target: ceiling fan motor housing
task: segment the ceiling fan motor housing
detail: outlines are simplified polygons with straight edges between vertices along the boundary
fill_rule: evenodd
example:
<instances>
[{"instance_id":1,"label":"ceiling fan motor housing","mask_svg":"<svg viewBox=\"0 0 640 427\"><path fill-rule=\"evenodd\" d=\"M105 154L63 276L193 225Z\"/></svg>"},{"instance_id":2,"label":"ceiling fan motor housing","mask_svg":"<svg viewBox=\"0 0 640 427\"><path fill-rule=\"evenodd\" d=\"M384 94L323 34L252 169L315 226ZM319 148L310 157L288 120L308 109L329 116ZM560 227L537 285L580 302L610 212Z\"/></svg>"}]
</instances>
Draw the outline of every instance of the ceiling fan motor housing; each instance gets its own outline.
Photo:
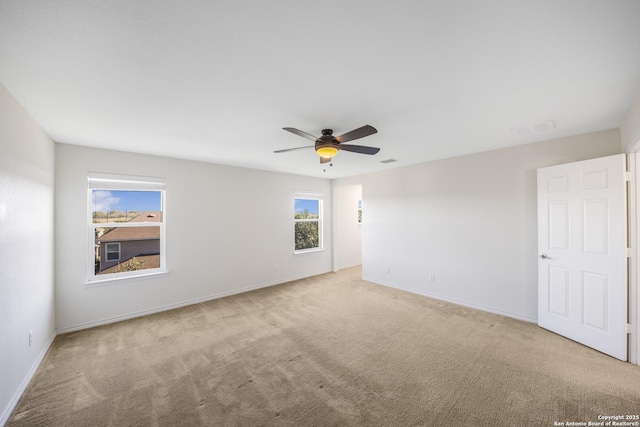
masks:
<instances>
[{"instance_id":1,"label":"ceiling fan motor housing","mask_svg":"<svg viewBox=\"0 0 640 427\"><path fill-rule=\"evenodd\" d=\"M339 144L336 140L332 135L333 131L330 129L322 129L322 136L317 139L315 145L315 150L322 158L329 159L336 155L339 150Z\"/></svg>"}]
</instances>

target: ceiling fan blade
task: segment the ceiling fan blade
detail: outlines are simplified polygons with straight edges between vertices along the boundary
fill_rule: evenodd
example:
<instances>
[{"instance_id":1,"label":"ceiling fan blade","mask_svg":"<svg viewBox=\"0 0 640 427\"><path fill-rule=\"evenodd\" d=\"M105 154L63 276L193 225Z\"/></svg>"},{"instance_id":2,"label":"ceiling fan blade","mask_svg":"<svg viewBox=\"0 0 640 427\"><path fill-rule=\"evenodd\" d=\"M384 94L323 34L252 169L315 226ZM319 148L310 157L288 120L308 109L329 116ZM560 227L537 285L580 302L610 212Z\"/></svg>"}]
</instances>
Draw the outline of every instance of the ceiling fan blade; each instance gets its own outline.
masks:
<instances>
[{"instance_id":1,"label":"ceiling fan blade","mask_svg":"<svg viewBox=\"0 0 640 427\"><path fill-rule=\"evenodd\" d=\"M311 148L315 148L312 146L306 146L302 147L298 147L286 149L278 150L277 150L272 153L279 153L291 151L302 149Z\"/></svg>"},{"instance_id":2,"label":"ceiling fan blade","mask_svg":"<svg viewBox=\"0 0 640 427\"><path fill-rule=\"evenodd\" d=\"M339 136L334 138L340 143L350 141L371 135L377 133L377 130L373 127L369 125L364 126L359 128L351 131Z\"/></svg>"},{"instance_id":3,"label":"ceiling fan blade","mask_svg":"<svg viewBox=\"0 0 640 427\"><path fill-rule=\"evenodd\" d=\"M331 160L333 159L329 158L320 157L320 163L322 164L326 163L331 162Z\"/></svg>"},{"instance_id":4,"label":"ceiling fan blade","mask_svg":"<svg viewBox=\"0 0 640 427\"><path fill-rule=\"evenodd\" d=\"M287 131L291 132L297 135L304 137L313 141L316 141L318 138L308 133L302 131L295 128L287 127L282 128Z\"/></svg>"},{"instance_id":5,"label":"ceiling fan blade","mask_svg":"<svg viewBox=\"0 0 640 427\"><path fill-rule=\"evenodd\" d=\"M380 148L374 147L355 145L345 144L341 144L339 147L341 151L349 151L362 154L374 155L380 151Z\"/></svg>"}]
</instances>

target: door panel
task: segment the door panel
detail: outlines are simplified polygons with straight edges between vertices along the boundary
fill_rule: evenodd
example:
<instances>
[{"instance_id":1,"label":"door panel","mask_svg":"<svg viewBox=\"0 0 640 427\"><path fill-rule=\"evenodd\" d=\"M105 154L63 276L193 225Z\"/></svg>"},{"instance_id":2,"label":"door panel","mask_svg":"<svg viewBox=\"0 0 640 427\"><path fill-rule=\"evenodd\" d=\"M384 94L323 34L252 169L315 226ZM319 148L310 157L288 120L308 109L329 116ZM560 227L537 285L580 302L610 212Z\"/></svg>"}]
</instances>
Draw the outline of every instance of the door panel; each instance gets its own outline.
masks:
<instances>
[{"instance_id":1,"label":"door panel","mask_svg":"<svg viewBox=\"0 0 640 427\"><path fill-rule=\"evenodd\" d=\"M583 304L582 308L583 318L583 324L600 330L606 333L609 333L608 322L608 297L609 293L608 284L608 277L603 275L585 272L583 275Z\"/></svg>"},{"instance_id":2,"label":"door panel","mask_svg":"<svg viewBox=\"0 0 640 427\"><path fill-rule=\"evenodd\" d=\"M569 203L565 200L557 200L549 203L549 247L553 249L560 249L565 250L569 248Z\"/></svg>"},{"instance_id":3,"label":"door panel","mask_svg":"<svg viewBox=\"0 0 640 427\"><path fill-rule=\"evenodd\" d=\"M608 250L608 205L607 200L588 200L583 202L583 252L586 254L606 255Z\"/></svg>"},{"instance_id":4,"label":"door panel","mask_svg":"<svg viewBox=\"0 0 640 427\"><path fill-rule=\"evenodd\" d=\"M569 315L569 270L565 268L554 266L549 266L549 311L554 314L567 318Z\"/></svg>"},{"instance_id":5,"label":"door panel","mask_svg":"<svg viewBox=\"0 0 640 427\"><path fill-rule=\"evenodd\" d=\"M625 328L627 320L626 200L625 165L625 155L614 156L538 169L538 238L539 242L538 278L539 282L538 309L538 322L540 326L623 360L627 359L627 336Z\"/></svg>"}]
</instances>

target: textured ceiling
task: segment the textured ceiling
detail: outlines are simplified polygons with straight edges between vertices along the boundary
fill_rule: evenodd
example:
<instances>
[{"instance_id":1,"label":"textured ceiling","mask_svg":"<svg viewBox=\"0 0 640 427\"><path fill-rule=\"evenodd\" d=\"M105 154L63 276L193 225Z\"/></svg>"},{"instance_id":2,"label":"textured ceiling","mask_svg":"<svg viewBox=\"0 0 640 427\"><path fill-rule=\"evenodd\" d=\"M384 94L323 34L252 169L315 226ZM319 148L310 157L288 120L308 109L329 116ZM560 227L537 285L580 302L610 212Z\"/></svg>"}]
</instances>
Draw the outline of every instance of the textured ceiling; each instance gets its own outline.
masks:
<instances>
[{"instance_id":1,"label":"textured ceiling","mask_svg":"<svg viewBox=\"0 0 640 427\"><path fill-rule=\"evenodd\" d=\"M559 137L618 127L640 92L640 0L618 0L356 1L280 0L268 1L152 0L0 0L0 81L55 141L330 178L340 177ZM318 136L323 128L332 128L337 135L367 124L377 127L379 133L353 143L382 148L375 157L341 151L334 159L333 166L321 165L312 149L274 155L273 150L309 145L309 141L281 129L290 126ZM510 131L551 121L555 127L538 132ZM380 160L396 158L396 163L382 164Z\"/></svg>"}]
</instances>

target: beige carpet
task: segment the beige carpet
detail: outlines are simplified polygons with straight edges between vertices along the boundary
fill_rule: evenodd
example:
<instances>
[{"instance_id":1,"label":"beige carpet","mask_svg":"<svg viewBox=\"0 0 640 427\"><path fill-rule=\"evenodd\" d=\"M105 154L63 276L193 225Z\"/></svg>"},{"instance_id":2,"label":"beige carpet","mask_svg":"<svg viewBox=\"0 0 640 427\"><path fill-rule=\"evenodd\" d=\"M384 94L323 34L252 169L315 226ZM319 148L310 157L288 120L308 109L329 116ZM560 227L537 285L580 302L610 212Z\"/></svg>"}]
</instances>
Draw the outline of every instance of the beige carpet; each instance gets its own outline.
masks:
<instances>
[{"instance_id":1,"label":"beige carpet","mask_svg":"<svg viewBox=\"0 0 640 427\"><path fill-rule=\"evenodd\" d=\"M58 336L10 419L8 426L531 426L554 426L554 422L597 421L599 415L640 414L640 367L624 363L522 321L481 312L361 281L359 268L355 268L114 324Z\"/></svg>"}]
</instances>

